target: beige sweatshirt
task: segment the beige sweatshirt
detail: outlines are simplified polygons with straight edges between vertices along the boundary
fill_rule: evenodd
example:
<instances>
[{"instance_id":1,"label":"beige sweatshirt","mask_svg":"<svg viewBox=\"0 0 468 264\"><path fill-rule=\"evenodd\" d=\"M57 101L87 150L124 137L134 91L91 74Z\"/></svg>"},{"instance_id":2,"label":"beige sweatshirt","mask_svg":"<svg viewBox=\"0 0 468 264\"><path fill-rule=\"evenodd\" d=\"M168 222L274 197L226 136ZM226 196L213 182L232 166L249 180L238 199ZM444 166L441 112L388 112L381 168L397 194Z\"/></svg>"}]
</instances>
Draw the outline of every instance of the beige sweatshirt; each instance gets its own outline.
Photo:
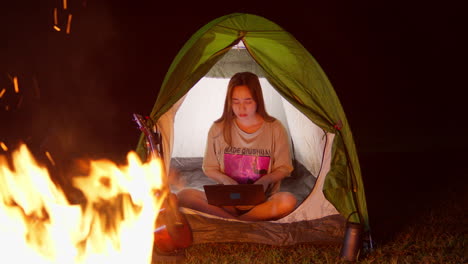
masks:
<instances>
[{"instance_id":1,"label":"beige sweatshirt","mask_svg":"<svg viewBox=\"0 0 468 264\"><path fill-rule=\"evenodd\" d=\"M252 183L264 175L277 170L281 170L289 175L293 169L291 159L289 143L288 137L285 129L279 119L272 122L264 122L262 126L255 132L250 134L241 130L233 120L232 129L232 144L230 147L225 141L223 135L223 123L213 123L209 131L203 164L203 169L205 172L209 170L217 170L229 176L241 184L246 183ZM269 186L267 196L277 192L280 186L280 181L272 185L274 186Z\"/></svg>"}]
</instances>

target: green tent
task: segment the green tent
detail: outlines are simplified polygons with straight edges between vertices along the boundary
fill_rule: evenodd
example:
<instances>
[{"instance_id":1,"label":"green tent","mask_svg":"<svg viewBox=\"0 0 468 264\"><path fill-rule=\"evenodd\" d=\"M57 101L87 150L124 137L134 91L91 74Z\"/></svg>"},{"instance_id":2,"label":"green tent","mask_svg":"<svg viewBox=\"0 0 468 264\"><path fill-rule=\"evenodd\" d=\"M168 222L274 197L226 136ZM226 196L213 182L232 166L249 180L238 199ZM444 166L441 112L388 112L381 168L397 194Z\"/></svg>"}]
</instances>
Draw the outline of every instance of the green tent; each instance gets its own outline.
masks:
<instances>
[{"instance_id":1,"label":"green tent","mask_svg":"<svg viewBox=\"0 0 468 264\"><path fill-rule=\"evenodd\" d=\"M150 116L162 137L166 169L176 168L182 176L200 167L208 128L214 120L220 116L228 79L237 71L252 71L261 77L268 112L276 117L281 116L291 138L291 145L295 158L296 169L288 181L293 182L288 190L307 188L299 199L300 203L294 212L280 220L250 223L238 221L228 221L189 209L184 209L192 226L195 243L222 241L247 241L282 245L308 241L342 241L346 220L363 224L365 232L370 230L365 196L358 157L350 127L337 95L323 70L309 52L289 33L271 21L255 15L235 13L217 18L201 28L187 41L175 58L167 73ZM191 176L185 178L185 187L199 188L201 184L208 182L202 175L198 185L191 181ZM146 149L142 135L136 151L145 159ZM268 99L269 86L279 99ZM197 150L188 150L194 145Z\"/></svg>"}]
</instances>

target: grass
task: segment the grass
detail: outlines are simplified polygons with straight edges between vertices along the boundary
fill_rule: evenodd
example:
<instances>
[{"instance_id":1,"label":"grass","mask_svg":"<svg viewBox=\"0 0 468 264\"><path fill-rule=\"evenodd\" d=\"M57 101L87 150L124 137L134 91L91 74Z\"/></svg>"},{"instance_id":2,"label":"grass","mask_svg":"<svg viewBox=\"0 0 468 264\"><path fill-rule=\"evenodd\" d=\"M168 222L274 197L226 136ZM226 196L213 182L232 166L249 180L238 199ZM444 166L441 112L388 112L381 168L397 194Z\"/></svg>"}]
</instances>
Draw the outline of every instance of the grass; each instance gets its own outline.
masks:
<instances>
[{"instance_id":1,"label":"grass","mask_svg":"<svg viewBox=\"0 0 468 264\"><path fill-rule=\"evenodd\" d=\"M437 208L431 210L415 222L405 228L387 243L377 247L373 253L362 259L359 263L431 263L458 264L467 263L468 259L467 241L467 230L468 232L467 220L466 201L467 195L465 194L461 201L453 199L449 202L442 204Z\"/></svg>"},{"instance_id":2,"label":"grass","mask_svg":"<svg viewBox=\"0 0 468 264\"><path fill-rule=\"evenodd\" d=\"M365 256L361 255L357 263L384 263L395 264L406 263L411 264L416 263L431 264L429 263L459 264L468 263L467 236L468 227L467 222L467 207L468 195L462 191L461 193L454 192L445 200L419 216L386 241L377 242L374 251ZM219 243L194 245L187 249L185 261L178 262L190 264L214 263L218 264L229 263L249 264L280 263L298 264L303 263L346 263L339 260L340 246L301 244L281 247L259 244ZM155 264L164 262L154 262Z\"/></svg>"},{"instance_id":3,"label":"grass","mask_svg":"<svg viewBox=\"0 0 468 264\"><path fill-rule=\"evenodd\" d=\"M251 264L258 263L292 263L296 264L305 263L309 263L312 259L318 263L334 263L337 256L338 247L328 246L316 246L303 244L285 247L279 247L257 244L247 244L227 243L225 244L211 244L195 245L186 252L187 258L185 263L232 263Z\"/></svg>"}]
</instances>

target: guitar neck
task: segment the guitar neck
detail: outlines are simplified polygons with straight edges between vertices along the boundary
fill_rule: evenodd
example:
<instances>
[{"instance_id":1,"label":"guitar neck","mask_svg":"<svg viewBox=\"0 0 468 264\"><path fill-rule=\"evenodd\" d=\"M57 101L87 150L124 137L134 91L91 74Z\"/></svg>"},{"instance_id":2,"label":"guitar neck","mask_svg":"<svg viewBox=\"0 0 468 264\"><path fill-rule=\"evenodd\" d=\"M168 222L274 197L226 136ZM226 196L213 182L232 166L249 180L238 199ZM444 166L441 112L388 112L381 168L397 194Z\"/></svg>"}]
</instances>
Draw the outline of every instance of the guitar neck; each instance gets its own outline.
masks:
<instances>
[{"instance_id":1,"label":"guitar neck","mask_svg":"<svg viewBox=\"0 0 468 264\"><path fill-rule=\"evenodd\" d=\"M153 129L150 127L142 116L138 114L133 114L134 120L137 124L139 128L145 136L147 144L148 155L147 159L148 161L154 159L160 159L163 173L166 173L164 158L163 154L162 139L161 134L157 132L153 132ZM167 177L163 177L163 182L167 183Z\"/></svg>"}]
</instances>

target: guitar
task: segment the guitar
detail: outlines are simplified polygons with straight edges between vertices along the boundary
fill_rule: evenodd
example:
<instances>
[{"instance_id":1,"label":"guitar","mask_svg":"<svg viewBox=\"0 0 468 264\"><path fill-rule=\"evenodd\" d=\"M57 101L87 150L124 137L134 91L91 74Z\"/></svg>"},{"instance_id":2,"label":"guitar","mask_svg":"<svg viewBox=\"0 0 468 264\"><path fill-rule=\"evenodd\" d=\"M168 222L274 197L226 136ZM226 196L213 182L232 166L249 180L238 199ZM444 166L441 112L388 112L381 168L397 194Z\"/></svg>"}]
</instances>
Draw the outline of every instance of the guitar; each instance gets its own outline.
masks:
<instances>
[{"instance_id":1,"label":"guitar","mask_svg":"<svg viewBox=\"0 0 468 264\"><path fill-rule=\"evenodd\" d=\"M159 212L155 225L154 236L154 242L156 249L163 253L169 253L189 247L193 242L193 237L191 228L183 213L181 213L179 209L177 196L170 191L168 179L165 177L162 179L163 185L161 192L155 194L160 195L167 194ZM162 139L159 131L153 131L142 116L138 114L133 114L134 121L137 123L138 127L144 134L146 138L147 148L148 151L147 156L147 160L156 159L161 159L163 167L161 171L165 172L163 157Z\"/></svg>"}]
</instances>

